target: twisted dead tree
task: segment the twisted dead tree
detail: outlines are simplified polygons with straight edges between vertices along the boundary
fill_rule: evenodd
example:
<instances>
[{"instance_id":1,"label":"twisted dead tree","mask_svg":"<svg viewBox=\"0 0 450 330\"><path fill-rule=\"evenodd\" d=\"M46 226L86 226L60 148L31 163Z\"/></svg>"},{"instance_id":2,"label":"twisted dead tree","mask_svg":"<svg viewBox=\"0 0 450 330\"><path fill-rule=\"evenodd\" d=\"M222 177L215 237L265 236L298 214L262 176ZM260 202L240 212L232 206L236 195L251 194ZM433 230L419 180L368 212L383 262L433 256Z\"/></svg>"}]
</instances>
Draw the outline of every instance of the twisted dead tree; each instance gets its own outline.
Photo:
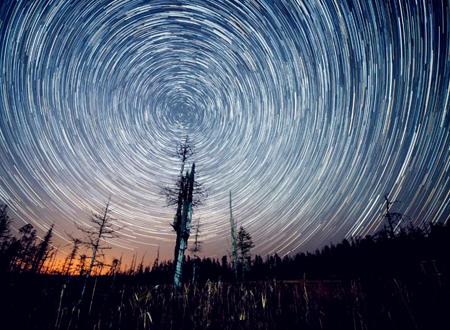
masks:
<instances>
[{"instance_id":1,"label":"twisted dead tree","mask_svg":"<svg viewBox=\"0 0 450 330\"><path fill-rule=\"evenodd\" d=\"M177 155L181 161L181 167L179 177L174 188L168 187L164 188L164 193L167 199L168 205L176 205L176 212L172 226L176 234L176 240L174 252L174 285L175 289L180 289L182 282L182 269L185 251L188 246L188 241L190 233L192 218L193 208L201 204L202 200L205 196L204 189L195 181L195 163L192 162L191 169L185 172L186 163L189 157L193 155L193 148L187 136L185 141L177 147Z\"/></svg>"}]
</instances>

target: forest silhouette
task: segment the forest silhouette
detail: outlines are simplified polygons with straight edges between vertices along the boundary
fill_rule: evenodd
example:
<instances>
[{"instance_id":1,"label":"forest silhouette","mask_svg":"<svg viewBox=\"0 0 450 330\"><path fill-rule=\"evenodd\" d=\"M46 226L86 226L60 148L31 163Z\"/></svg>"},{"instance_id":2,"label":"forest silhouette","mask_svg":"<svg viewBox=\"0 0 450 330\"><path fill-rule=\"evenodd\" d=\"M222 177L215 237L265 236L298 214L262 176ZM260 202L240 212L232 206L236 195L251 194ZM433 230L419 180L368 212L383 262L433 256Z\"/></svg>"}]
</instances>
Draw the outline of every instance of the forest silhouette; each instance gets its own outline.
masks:
<instances>
[{"instance_id":1,"label":"forest silhouette","mask_svg":"<svg viewBox=\"0 0 450 330\"><path fill-rule=\"evenodd\" d=\"M51 244L53 229L52 225L42 239L37 238L36 231L31 224L23 225L15 236L11 234L7 205L0 206L0 232L1 312L2 328L55 329L131 328L142 329L240 328L277 329L303 328L310 329L446 329L449 323L446 314L449 303L448 286L450 239L450 227L446 224L428 224L420 228L409 225L405 227L396 226L395 232L389 225L376 234L327 245L320 250L281 257L276 254L268 256L249 256L253 244L249 233L243 233L245 251L240 250L236 274L229 256L218 259L185 256L183 260L183 284L181 293L174 295L173 286L174 265L172 261L154 261L152 265L145 265L134 258L130 266L125 269L117 258L110 265L80 252L80 245L87 243L72 237L73 248L67 256L62 268L54 269L54 249ZM93 216L101 225L102 215Z\"/></svg>"}]
</instances>

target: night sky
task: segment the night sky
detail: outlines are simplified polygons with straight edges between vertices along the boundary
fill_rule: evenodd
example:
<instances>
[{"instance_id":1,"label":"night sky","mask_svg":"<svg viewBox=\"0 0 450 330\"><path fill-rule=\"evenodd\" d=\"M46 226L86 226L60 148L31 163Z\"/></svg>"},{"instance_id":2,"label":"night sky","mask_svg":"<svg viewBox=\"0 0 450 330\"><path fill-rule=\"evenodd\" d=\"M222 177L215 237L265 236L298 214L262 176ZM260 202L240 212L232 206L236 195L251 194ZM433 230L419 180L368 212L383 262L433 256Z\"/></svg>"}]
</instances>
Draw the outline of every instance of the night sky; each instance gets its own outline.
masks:
<instances>
[{"instance_id":1,"label":"night sky","mask_svg":"<svg viewBox=\"0 0 450 330\"><path fill-rule=\"evenodd\" d=\"M160 245L162 258L172 257L175 235L170 225L175 209L168 207L160 188L174 183L181 164L174 155L176 144L188 135L195 145L198 179L209 193L204 205L194 210L194 223L200 218L203 255L219 257L230 252L228 193L232 190L234 218L252 234L255 254L285 254L309 250L350 237L371 234L383 227L384 194L397 201L393 210L404 213L416 225L450 220L450 6L446 0L314 1L216 1L35 1L2 1L0 8L0 199L9 205L16 228L29 221L42 233L55 222L55 244L67 252L67 233L77 232L74 223L87 223L92 210L101 210L110 195L114 216L124 227L112 253L145 254L151 261Z\"/></svg>"}]
</instances>

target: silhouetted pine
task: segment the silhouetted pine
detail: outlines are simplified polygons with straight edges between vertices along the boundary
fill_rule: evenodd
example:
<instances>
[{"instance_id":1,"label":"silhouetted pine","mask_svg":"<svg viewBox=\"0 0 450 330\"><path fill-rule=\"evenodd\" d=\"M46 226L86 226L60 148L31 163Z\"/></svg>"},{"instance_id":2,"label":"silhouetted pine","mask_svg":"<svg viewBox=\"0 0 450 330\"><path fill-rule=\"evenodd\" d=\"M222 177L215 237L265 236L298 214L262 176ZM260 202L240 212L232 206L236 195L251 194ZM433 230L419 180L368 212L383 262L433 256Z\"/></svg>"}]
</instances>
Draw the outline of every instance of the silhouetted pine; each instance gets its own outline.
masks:
<instances>
[{"instance_id":1,"label":"silhouetted pine","mask_svg":"<svg viewBox=\"0 0 450 330\"><path fill-rule=\"evenodd\" d=\"M35 253L31 270L33 273L37 273L41 272L41 270L51 251L51 241L54 225L51 225L51 226L44 237L42 241L36 248L36 253Z\"/></svg>"},{"instance_id":2,"label":"silhouetted pine","mask_svg":"<svg viewBox=\"0 0 450 330\"><path fill-rule=\"evenodd\" d=\"M251 255L250 251L254 246L250 233L245 230L242 225L240 226L237 237L237 247L239 251L239 266L241 273L242 277L244 277L246 273L250 270L251 266Z\"/></svg>"},{"instance_id":3,"label":"silhouetted pine","mask_svg":"<svg viewBox=\"0 0 450 330\"><path fill-rule=\"evenodd\" d=\"M72 249L69 255L67 256L63 265L63 272L66 276L67 275L71 274L72 268L74 264L79 248L81 244L82 243L80 239L72 237L70 237L70 239L72 243Z\"/></svg>"},{"instance_id":4,"label":"silhouetted pine","mask_svg":"<svg viewBox=\"0 0 450 330\"><path fill-rule=\"evenodd\" d=\"M3 250L4 245L7 243L10 238L10 225L11 221L8 215L7 210L7 205L5 204L0 204L0 250Z\"/></svg>"},{"instance_id":5,"label":"silhouetted pine","mask_svg":"<svg viewBox=\"0 0 450 330\"><path fill-rule=\"evenodd\" d=\"M17 243L18 251L15 259L12 266L21 271L27 271L31 269L34 256L37 248L36 245L36 231L31 224L26 224L18 230L21 236Z\"/></svg>"},{"instance_id":6,"label":"silhouetted pine","mask_svg":"<svg viewBox=\"0 0 450 330\"><path fill-rule=\"evenodd\" d=\"M423 276L442 276L449 273L448 251L450 251L450 231L448 225L436 224L423 229L411 226L403 229L393 237L383 231L378 234L361 238L345 239L339 243L327 245L320 250L281 257L276 254L263 258L257 254L253 259L247 258L246 280L299 280L305 276L310 279L321 279L390 278L394 277L405 278L415 278ZM219 259L208 258L198 259L196 268L199 274L197 281L203 283L208 280L215 281L219 280L226 281L233 281L233 269L226 255ZM172 262L163 262L153 266L151 272L146 274L151 282L169 283L172 266ZM194 259L186 258L183 270L186 278L191 278L193 270Z\"/></svg>"}]
</instances>

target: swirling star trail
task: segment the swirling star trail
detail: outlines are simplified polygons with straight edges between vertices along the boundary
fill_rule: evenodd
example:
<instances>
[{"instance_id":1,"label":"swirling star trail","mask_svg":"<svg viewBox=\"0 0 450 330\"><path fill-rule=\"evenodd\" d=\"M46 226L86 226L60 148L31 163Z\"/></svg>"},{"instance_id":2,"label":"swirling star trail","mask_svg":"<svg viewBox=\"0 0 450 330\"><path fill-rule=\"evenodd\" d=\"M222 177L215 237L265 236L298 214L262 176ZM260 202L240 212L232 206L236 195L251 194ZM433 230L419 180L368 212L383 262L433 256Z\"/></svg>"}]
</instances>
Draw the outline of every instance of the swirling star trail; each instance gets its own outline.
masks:
<instances>
[{"instance_id":1,"label":"swirling star trail","mask_svg":"<svg viewBox=\"0 0 450 330\"><path fill-rule=\"evenodd\" d=\"M160 244L162 256L171 257L175 237L169 224L175 215L160 193L161 187L173 183L179 170L179 163L173 155L176 143L188 134L195 145L199 181L207 188L209 197L193 216L201 219L205 255L220 256L229 252L228 192L232 190L235 217L252 235L256 246L253 252L263 255L276 252L283 254L311 249L349 237L374 233L383 226L383 195L402 201L394 206L416 225L432 222L447 222L450 217L450 49L449 2L417 0L367 1L260 1L169 1L3 1L0 8L0 176L0 199L9 205L14 219L31 223L43 231L54 222L60 246L64 245L65 232L74 232L74 222L87 223L91 211L100 209L111 195L114 216L125 226L116 247L153 255Z\"/></svg>"}]
</instances>

